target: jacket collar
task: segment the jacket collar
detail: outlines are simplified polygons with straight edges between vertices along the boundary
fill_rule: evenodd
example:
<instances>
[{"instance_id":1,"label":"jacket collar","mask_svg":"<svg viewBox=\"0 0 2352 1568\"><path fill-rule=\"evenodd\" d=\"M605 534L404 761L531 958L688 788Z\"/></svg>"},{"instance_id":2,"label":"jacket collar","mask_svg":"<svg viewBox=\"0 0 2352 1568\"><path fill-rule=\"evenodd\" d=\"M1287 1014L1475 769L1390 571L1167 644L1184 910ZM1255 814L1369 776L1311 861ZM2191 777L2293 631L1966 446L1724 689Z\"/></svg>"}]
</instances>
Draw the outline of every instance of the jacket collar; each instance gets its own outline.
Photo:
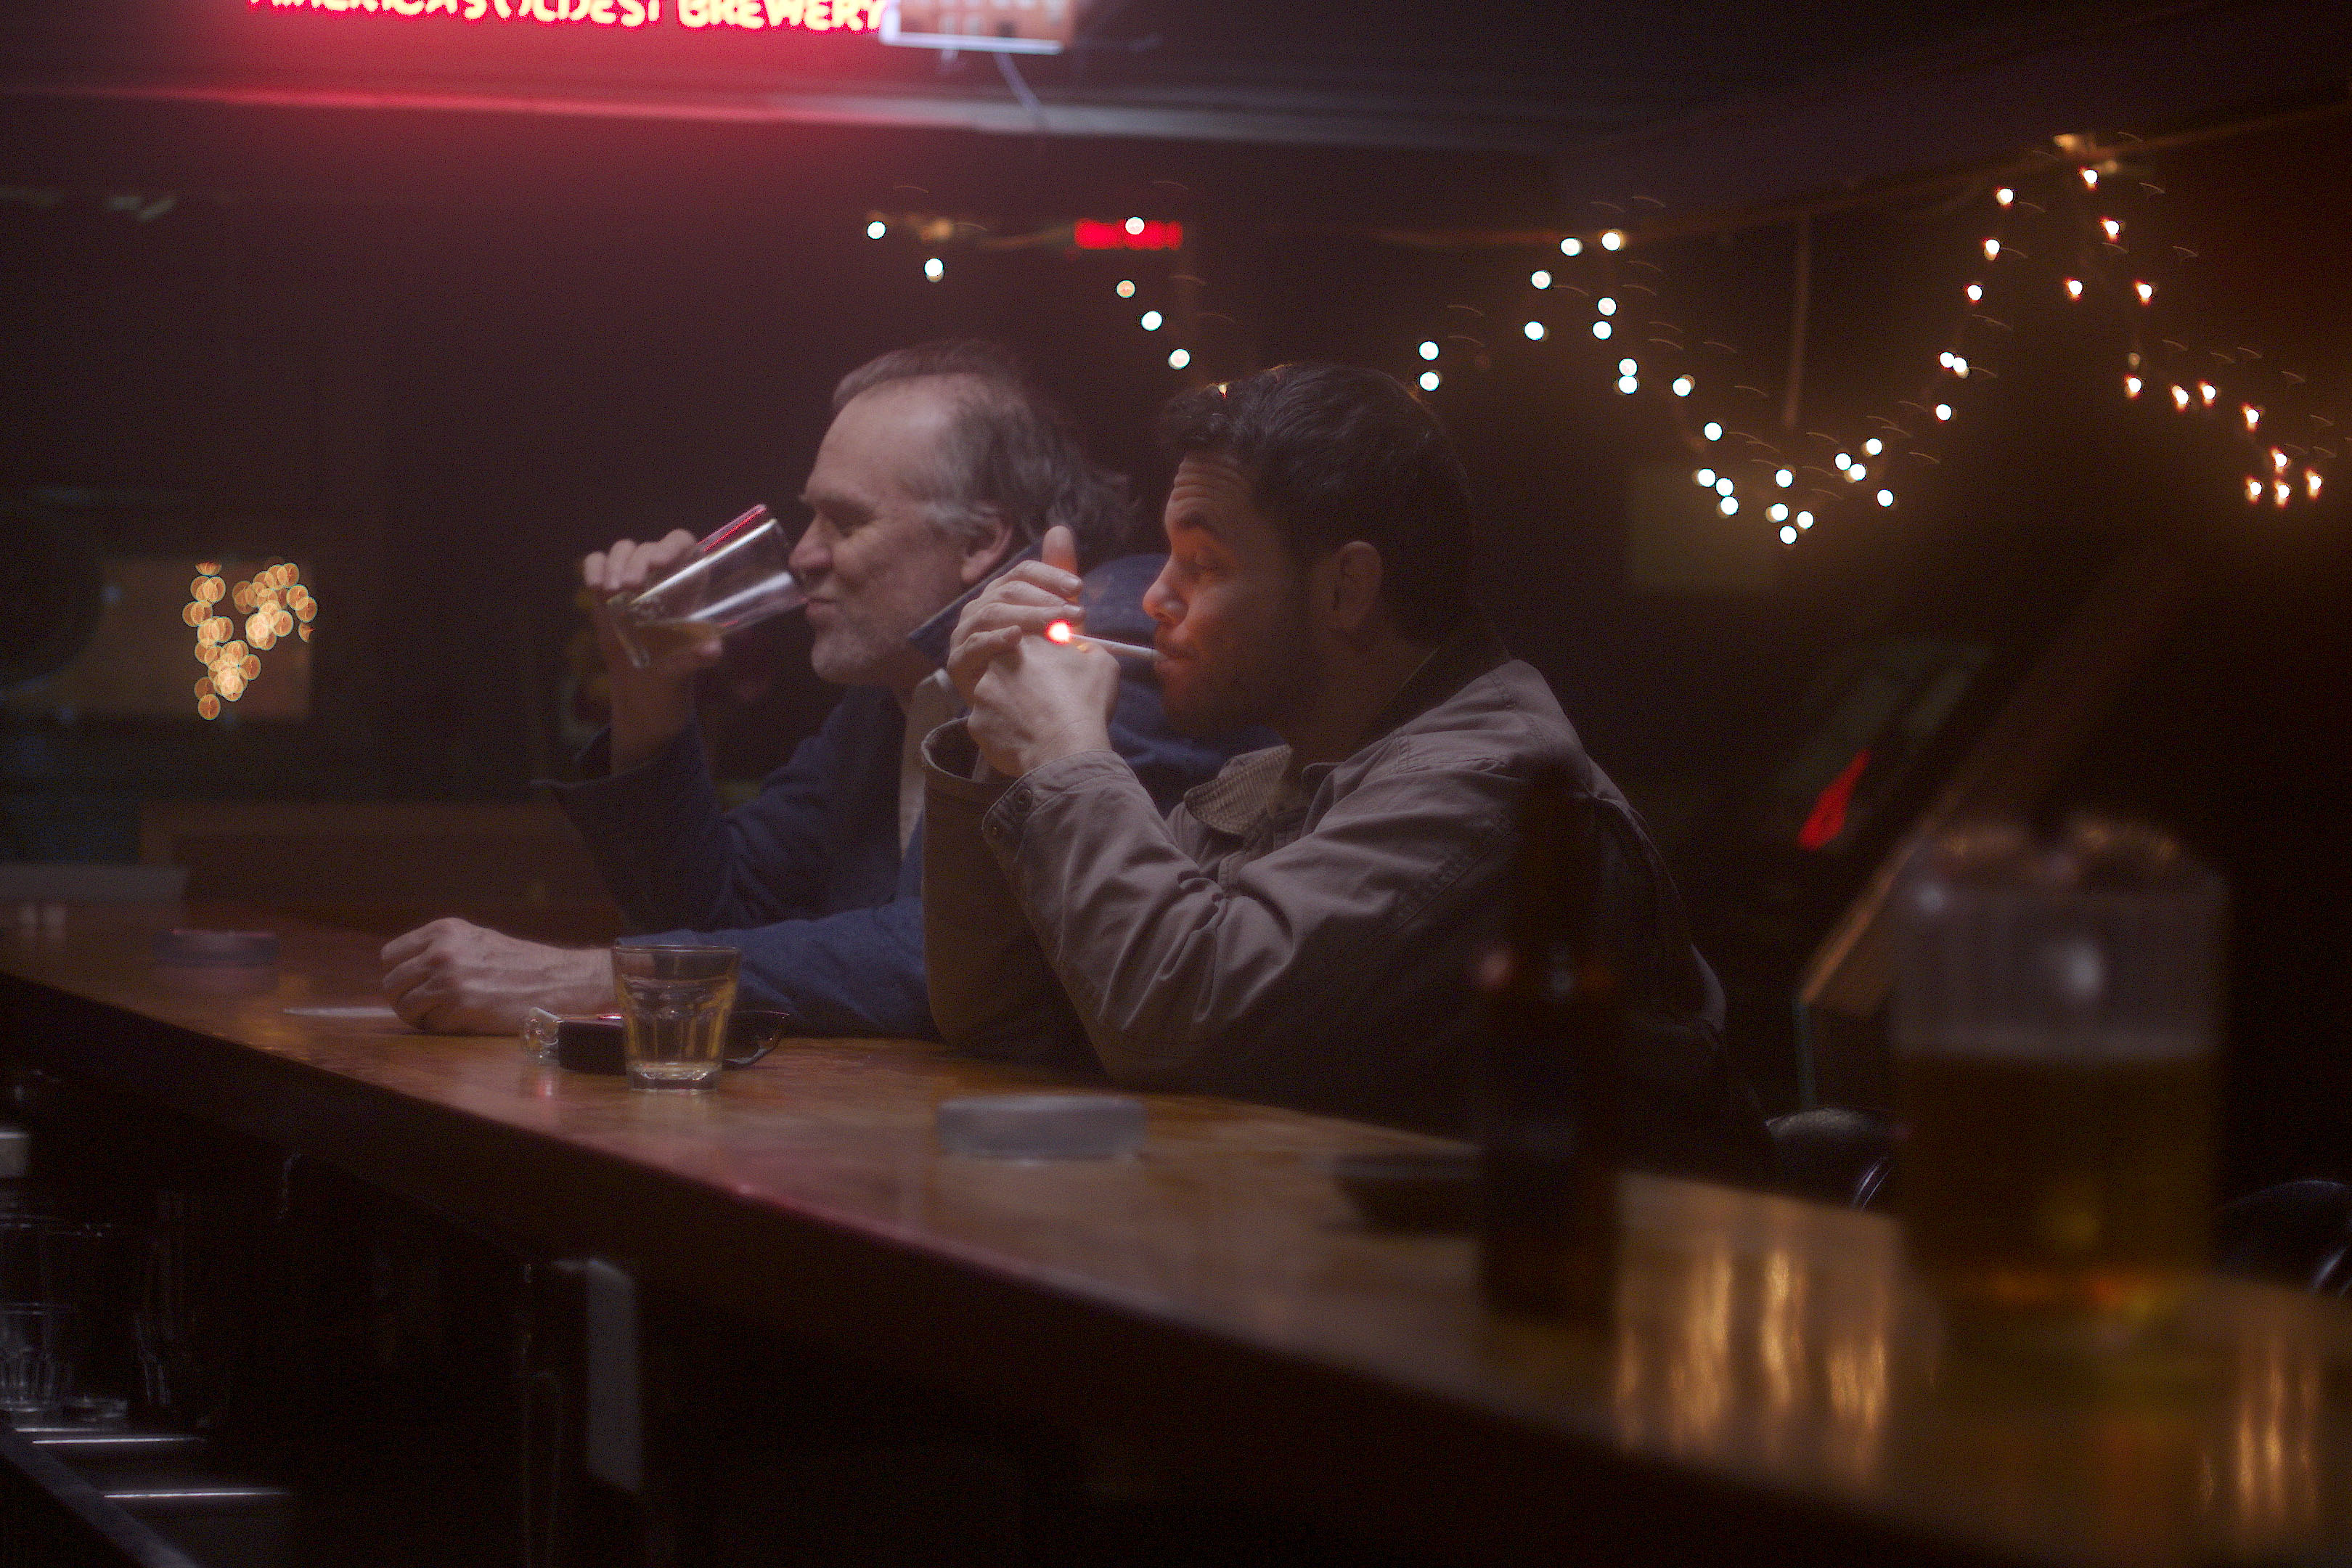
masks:
<instances>
[{"instance_id":1,"label":"jacket collar","mask_svg":"<svg viewBox=\"0 0 2352 1568\"><path fill-rule=\"evenodd\" d=\"M1510 657L1484 616L1474 612L1433 651L1368 728L1354 748L1359 752L1457 694L1471 682L1505 664ZM1230 837L1243 837L1283 796L1291 752L1287 746L1277 746L1235 757L1217 775L1185 794L1184 805L1193 817L1213 830ZM1318 763L1302 770L1293 790L1309 795L1337 763Z\"/></svg>"},{"instance_id":2,"label":"jacket collar","mask_svg":"<svg viewBox=\"0 0 2352 1568\"><path fill-rule=\"evenodd\" d=\"M1034 542L1016 553L1009 556L987 575L910 633L907 640L935 667L946 666L952 634L963 609L997 578L1022 563L1039 558L1042 547Z\"/></svg>"}]
</instances>

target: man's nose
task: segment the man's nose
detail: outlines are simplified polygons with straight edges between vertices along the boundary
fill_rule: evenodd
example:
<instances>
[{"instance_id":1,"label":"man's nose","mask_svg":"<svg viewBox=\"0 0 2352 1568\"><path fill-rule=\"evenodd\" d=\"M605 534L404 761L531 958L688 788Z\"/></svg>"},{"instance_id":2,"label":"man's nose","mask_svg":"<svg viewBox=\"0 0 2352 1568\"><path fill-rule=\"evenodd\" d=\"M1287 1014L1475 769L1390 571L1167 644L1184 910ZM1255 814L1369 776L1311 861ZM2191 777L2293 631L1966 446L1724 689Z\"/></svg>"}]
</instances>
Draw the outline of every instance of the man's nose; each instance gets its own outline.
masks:
<instances>
[{"instance_id":1,"label":"man's nose","mask_svg":"<svg viewBox=\"0 0 2352 1568\"><path fill-rule=\"evenodd\" d=\"M788 557L788 564L794 574L805 584L819 576L829 568L830 549L821 536L821 528L813 524L803 531Z\"/></svg>"},{"instance_id":2,"label":"man's nose","mask_svg":"<svg viewBox=\"0 0 2352 1568\"><path fill-rule=\"evenodd\" d=\"M1182 619L1184 605L1168 584L1169 566L1164 566L1147 589L1141 600L1141 606L1150 616L1161 625L1173 626Z\"/></svg>"}]
</instances>

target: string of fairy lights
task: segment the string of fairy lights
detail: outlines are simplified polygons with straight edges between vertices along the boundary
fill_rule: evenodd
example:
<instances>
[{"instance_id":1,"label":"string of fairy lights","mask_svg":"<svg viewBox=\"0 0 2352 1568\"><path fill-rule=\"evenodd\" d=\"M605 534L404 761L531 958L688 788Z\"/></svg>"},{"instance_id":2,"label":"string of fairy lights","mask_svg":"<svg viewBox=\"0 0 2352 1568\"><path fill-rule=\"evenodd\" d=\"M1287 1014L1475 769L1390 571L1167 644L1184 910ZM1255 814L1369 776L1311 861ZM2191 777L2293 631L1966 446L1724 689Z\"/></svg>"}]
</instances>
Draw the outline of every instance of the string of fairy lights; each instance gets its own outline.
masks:
<instances>
[{"instance_id":1,"label":"string of fairy lights","mask_svg":"<svg viewBox=\"0 0 2352 1568\"><path fill-rule=\"evenodd\" d=\"M1638 254L1642 237L1622 227L1546 237L1498 236L1475 243L1544 250L1520 294L1502 306L1453 308L1513 320L1529 345L1565 346L1580 332L1620 351L1604 372L1619 397L1659 399L1693 462L1692 476L1726 520L1759 520L1789 548L1831 520L1891 512L1924 470L1940 464L1943 441L2032 340L2014 318L2040 302L2083 313L2084 325L2110 327L2117 353L2111 395L2167 409L2180 421L2221 421L2247 456L2242 491L2249 504L2280 510L2318 503L2341 446L2340 386L2325 388L2252 346L2199 341L2184 304L2188 267L2199 253L2162 237L2158 204L2166 192L2147 172L2064 137L2040 171L1982 194L1983 224L1934 363L1907 391L1832 430L1802 427L1791 396L1779 406L1733 346L1679 323L1661 303L1662 266ZM924 277L941 281L947 247L1181 252L1181 226L1133 216L1122 222L1079 220L1013 236L945 217L871 213L865 224L869 240L902 235L919 242ZM1477 369L1491 363L1486 342L1443 330L1414 334L1398 369L1428 395L1438 395L1464 362ZM1136 276L1114 284L1144 334L1173 330L1168 312L1139 298ZM1165 355L1171 370L1187 370L1194 351L1180 341Z\"/></svg>"}]
</instances>

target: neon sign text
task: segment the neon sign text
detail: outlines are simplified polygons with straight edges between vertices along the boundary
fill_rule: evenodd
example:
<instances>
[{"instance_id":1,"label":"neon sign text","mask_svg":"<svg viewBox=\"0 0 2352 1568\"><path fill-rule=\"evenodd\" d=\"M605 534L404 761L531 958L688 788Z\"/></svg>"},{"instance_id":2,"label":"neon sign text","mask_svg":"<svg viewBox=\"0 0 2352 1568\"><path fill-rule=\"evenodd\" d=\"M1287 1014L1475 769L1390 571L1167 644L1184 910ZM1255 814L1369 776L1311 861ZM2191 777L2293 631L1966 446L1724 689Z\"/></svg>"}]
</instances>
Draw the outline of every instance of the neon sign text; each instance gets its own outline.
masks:
<instances>
[{"instance_id":1,"label":"neon sign text","mask_svg":"<svg viewBox=\"0 0 2352 1568\"><path fill-rule=\"evenodd\" d=\"M665 0L247 0L248 9L303 9L341 13L362 12L409 18L443 16L470 23L491 18L551 25L576 24L634 30L662 22ZM729 27L750 30L795 26L811 31L873 31L879 27L884 0L674 0L676 22L688 28Z\"/></svg>"}]
</instances>

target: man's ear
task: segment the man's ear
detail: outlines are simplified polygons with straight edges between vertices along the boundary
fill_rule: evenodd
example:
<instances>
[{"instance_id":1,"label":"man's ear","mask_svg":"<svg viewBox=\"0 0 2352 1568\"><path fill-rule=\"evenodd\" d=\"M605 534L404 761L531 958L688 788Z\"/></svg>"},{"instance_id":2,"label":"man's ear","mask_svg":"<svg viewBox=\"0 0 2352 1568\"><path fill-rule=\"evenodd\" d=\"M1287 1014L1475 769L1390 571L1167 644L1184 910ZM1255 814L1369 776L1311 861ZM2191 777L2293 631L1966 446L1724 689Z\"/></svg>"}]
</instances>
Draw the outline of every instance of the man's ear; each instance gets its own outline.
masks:
<instances>
[{"instance_id":1,"label":"man's ear","mask_svg":"<svg viewBox=\"0 0 2352 1568\"><path fill-rule=\"evenodd\" d=\"M987 514L984 528L964 544L960 563L960 578L964 586L970 587L984 580L1008 555L1014 532L1009 520L992 508Z\"/></svg>"},{"instance_id":2,"label":"man's ear","mask_svg":"<svg viewBox=\"0 0 2352 1568\"><path fill-rule=\"evenodd\" d=\"M1360 640L1370 632L1382 612L1381 591L1385 566L1377 547L1360 540L1339 546L1324 558L1318 570L1318 606L1330 629L1349 640Z\"/></svg>"}]
</instances>

